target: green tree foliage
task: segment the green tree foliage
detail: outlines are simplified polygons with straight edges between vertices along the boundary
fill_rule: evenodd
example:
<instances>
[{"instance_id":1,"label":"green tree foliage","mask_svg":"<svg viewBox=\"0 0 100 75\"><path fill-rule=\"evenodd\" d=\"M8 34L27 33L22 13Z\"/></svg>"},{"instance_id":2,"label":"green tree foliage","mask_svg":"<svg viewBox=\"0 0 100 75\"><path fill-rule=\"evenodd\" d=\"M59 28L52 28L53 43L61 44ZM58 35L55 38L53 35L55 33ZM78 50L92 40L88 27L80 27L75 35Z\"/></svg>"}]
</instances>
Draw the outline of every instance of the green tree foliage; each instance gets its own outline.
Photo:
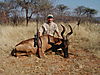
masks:
<instances>
[{"instance_id":1,"label":"green tree foliage","mask_svg":"<svg viewBox=\"0 0 100 75\"><path fill-rule=\"evenodd\" d=\"M75 7L74 12L75 14L78 19L79 22L83 20L86 20L91 21L92 19L92 17L95 17L93 16L97 14L97 10L93 9L83 6L80 6L76 8ZM83 19L83 17L84 17L84 18ZM85 17L86 17L86 18L85 19Z\"/></svg>"},{"instance_id":2,"label":"green tree foliage","mask_svg":"<svg viewBox=\"0 0 100 75\"><path fill-rule=\"evenodd\" d=\"M29 23L30 19L34 18L35 20L37 17L37 16L45 20L47 15L50 14L50 13L55 15L58 20L62 21L66 20L67 16L70 16L68 17L72 16L72 17L74 16L74 18L76 17L80 17L80 18L84 17L88 17L89 18L93 17L98 13L97 10L89 8L84 6L80 6L74 9L74 14L73 13L71 9L71 11L69 11L69 7L63 4L59 4L55 6L54 4L53 6L53 2L56 0L5 0L4 2L0 2L0 12L1 14L3 10L5 12L2 14L6 14L6 16L12 18L11 21L13 21L14 24L16 24L18 19L16 18L21 17L19 18L23 17L23 18L26 22L26 26L28 26L28 21ZM73 14L73 15L67 15L71 13ZM57 0L56 1L57 3Z\"/></svg>"},{"instance_id":3,"label":"green tree foliage","mask_svg":"<svg viewBox=\"0 0 100 75\"><path fill-rule=\"evenodd\" d=\"M97 10L85 7L86 6L80 6L76 8L75 7L74 11L77 16L80 17L82 16L91 17L97 14Z\"/></svg>"},{"instance_id":4,"label":"green tree foliage","mask_svg":"<svg viewBox=\"0 0 100 75\"><path fill-rule=\"evenodd\" d=\"M85 8L85 15L88 17L92 17L97 14L97 10L89 8Z\"/></svg>"},{"instance_id":5,"label":"green tree foliage","mask_svg":"<svg viewBox=\"0 0 100 75\"><path fill-rule=\"evenodd\" d=\"M56 12L58 11L57 15L60 16L62 22L63 21L64 21L63 17L65 17L68 12L66 11L69 9L68 6L67 6L63 4L60 4L56 6L57 11Z\"/></svg>"},{"instance_id":6,"label":"green tree foliage","mask_svg":"<svg viewBox=\"0 0 100 75\"><path fill-rule=\"evenodd\" d=\"M82 16L85 14L85 8L87 7L81 6L80 6L76 8L75 7L74 12L76 15L77 16L81 17Z\"/></svg>"},{"instance_id":7,"label":"green tree foliage","mask_svg":"<svg viewBox=\"0 0 100 75\"><path fill-rule=\"evenodd\" d=\"M67 10L69 9L68 6L67 6L63 4L60 4L55 7L58 9L58 10L60 14L64 14L66 11Z\"/></svg>"},{"instance_id":8,"label":"green tree foliage","mask_svg":"<svg viewBox=\"0 0 100 75\"><path fill-rule=\"evenodd\" d=\"M22 9L23 10L25 10L26 14L26 24L28 27L28 23L30 19L31 19L33 14L38 15L36 14L40 14L44 16L47 15L47 11L49 11L52 6L52 5L49 0L17 0L17 2L20 6Z\"/></svg>"}]
</instances>

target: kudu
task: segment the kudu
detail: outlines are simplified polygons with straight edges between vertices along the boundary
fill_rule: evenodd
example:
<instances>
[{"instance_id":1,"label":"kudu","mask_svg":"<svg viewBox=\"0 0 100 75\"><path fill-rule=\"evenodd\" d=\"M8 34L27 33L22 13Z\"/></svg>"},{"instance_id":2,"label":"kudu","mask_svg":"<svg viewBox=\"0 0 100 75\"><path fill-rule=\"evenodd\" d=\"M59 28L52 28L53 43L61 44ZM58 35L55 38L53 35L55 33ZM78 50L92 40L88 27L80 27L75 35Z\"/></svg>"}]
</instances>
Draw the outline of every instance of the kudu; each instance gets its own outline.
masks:
<instances>
[{"instance_id":1,"label":"kudu","mask_svg":"<svg viewBox=\"0 0 100 75\"><path fill-rule=\"evenodd\" d=\"M16 56L29 55L34 54L38 54L39 57L43 57L46 55L44 53L50 50L56 50L60 48L62 49L64 54L64 58L67 58L68 56L68 45L69 45L68 41L69 43L68 38L73 32L73 31L70 25L69 26L71 31L65 36L63 35L65 31L65 27L62 25L61 25L63 29L63 31L61 33L62 38L58 38L53 36L47 35L40 36L39 39L38 43L38 47L34 47L34 38L33 38L26 40L23 41L16 45L15 48L11 53L11 55Z\"/></svg>"}]
</instances>

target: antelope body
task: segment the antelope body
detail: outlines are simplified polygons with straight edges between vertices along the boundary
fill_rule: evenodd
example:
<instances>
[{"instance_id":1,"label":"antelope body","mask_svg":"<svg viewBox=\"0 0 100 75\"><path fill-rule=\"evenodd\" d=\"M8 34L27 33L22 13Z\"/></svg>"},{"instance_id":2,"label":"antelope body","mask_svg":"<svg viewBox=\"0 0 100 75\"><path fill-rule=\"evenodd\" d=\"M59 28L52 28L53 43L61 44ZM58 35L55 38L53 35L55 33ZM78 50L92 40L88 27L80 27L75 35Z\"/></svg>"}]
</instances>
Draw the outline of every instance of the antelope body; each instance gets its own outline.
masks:
<instances>
[{"instance_id":1,"label":"antelope body","mask_svg":"<svg viewBox=\"0 0 100 75\"><path fill-rule=\"evenodd\" d=\"M45 56L45 52L49 51L50 50L56 50L60 48L62 48L64 55L65 58L69 57L68 56L68 44L69 46L68 41L68 36L72 34L73 32L71 26L69 25L71 32L70 32L65 36L63 35L65 31L65 28L62 24L63 31L61 33L62 38L57 38L53 36L48 35L44 35L39 37L38 46L39 47L34 47L34 40L36 39L32 38L27 40L25 40L16 45L15 48L11 53L12 55L16 56L29 55L34 54L38 54L39 57L44 57Z\"/></svg>"}]
</instances>

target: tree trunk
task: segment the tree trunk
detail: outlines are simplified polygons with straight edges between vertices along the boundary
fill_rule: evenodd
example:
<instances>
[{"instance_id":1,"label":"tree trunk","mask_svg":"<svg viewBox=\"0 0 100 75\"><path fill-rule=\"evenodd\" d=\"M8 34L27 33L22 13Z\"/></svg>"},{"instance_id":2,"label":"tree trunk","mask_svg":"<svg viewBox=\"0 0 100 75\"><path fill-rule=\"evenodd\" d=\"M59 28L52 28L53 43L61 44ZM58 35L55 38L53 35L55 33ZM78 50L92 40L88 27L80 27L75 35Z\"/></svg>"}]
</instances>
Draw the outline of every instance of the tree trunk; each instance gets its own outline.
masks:
<instances>
[{"instance_id":1,"label":"tree trunk","mask_svg":"<svg viewBox=\"0 0 100 75\"><path fill-rule=\"evenodd\" d=\"M29 19L28 18L28 9L26 9L26 26L28 26Z\"/></svg>"}]
</instances>

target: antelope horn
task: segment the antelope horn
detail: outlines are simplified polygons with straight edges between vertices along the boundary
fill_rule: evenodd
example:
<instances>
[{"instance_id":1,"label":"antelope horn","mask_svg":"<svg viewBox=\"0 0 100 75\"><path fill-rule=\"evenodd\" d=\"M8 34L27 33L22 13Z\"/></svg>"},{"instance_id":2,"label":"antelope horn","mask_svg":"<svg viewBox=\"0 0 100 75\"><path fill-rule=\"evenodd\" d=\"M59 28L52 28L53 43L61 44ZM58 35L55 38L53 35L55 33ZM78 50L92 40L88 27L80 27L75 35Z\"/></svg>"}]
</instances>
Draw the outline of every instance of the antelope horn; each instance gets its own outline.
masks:
<instances>
[{"instance_id":1,"label":"antelope horn","mask_svg":"<svg viewBox=\"0 0 100 75\"><path fill-rule=\"evenodd\" d=\"M77 25L79 26L81 22L81 19L79 19Z\"/></svg>"},{"instance_id":2,"label":"antelope horn","mask_svg":"<svg viewBox=\"0 0 100 75\"><path fill-rule=\"evenodd\" d=\"M64 39L64 35L63 35L65 31L65 27L62 25L61 25L63 29L63 31L61 33L62 38Z\"/></svg>"},{"instance_id":3,"label":"antelope horn","mask_svg":"<svg viewBox=\"0 0 100 75\"><path fill-rule=\"evenodd\" d=\"M69 25L68 25L71 31L66 35L66 39L67 38L73 33L72 27Z\"/></svg>"}]
</instances>

